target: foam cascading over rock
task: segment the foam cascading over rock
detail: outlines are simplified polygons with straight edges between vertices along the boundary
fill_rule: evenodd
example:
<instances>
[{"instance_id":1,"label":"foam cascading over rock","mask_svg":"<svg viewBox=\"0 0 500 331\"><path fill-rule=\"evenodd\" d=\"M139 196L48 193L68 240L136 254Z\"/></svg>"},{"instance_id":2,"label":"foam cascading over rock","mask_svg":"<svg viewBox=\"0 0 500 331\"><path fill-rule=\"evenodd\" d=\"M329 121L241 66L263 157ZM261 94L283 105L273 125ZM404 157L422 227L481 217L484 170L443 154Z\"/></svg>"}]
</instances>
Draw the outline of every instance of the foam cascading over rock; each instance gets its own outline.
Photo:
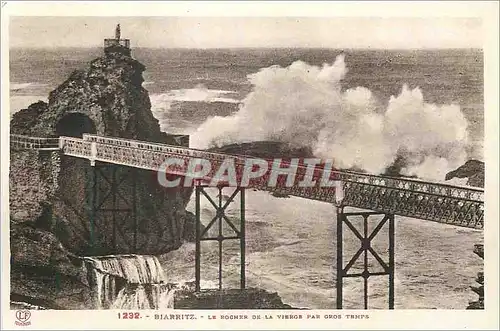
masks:
<instances>
[{"instance_id":1,"label":"foam cascading over rock","mask_svg":"<svg viewBox=\"0 0 500 331\"><path fill-rule=\"evenodd\" d=\"M170 309L174 308L174 296L175 292L173 286L170 284L129 284L119 291L117 298L111 306L112 309Z\"/></svg>"},{"instance_id":2,"label":"foam cascading over rock","mask_svg":"<svg viewBox=\"0 0 500 331\"><path fill-rule=\"evenodd\" d=\"M94 290L95 308L100 309L124 309L128 308L145 309L173 308L173 291L172 287L166 284L166 279L165 274L156 256L129 255L111 255L107 256L84 257L84 266L89 282Z\"/></svg>"}]
</instances>

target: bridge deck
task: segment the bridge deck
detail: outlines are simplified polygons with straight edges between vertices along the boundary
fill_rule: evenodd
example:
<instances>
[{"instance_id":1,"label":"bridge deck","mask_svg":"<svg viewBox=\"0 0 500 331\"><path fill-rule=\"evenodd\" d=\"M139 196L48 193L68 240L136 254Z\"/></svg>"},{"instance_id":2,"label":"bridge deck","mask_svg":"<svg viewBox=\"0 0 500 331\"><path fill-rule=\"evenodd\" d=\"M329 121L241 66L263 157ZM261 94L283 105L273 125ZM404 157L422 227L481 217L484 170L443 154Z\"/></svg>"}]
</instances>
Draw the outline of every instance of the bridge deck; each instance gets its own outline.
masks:
<instances>
[{"instance_id":1,"label":"bridge deck","mask_svg":"<svg viewBox=\"0 0 500 331\"><path fill-rule=\"evenodd\" d=\"M474 228L483 228L484 194L483 189L429 182L405 178L398 178L343 171L332 171L334 179L341 181L344 195L342 205L445 223ZM70 137L48 138L37 138L15 135L11 135L11 147L15 149L59 149L66 155L92 160L155 171L159 170L165 159L174 157L188 161L194 158L209 160L213 167L204 179L208 181L215 176L215 172L226 159L232 158L236 166L237 177L241 178L248 156L230 155L155 143L85 134L83 139ZM301 187L297 185L288 188L283 180L279 179L276 187L268 187L269 173L250 182L248 187L332 203L336 203L336 189L332 187ZM186 166L168 167L167 173L184 176L187 172ZM306 166L297 166L297 178L304 178L306 171ZM316 170L313 178L319 176Z\"/></svg>"}]
</instances>

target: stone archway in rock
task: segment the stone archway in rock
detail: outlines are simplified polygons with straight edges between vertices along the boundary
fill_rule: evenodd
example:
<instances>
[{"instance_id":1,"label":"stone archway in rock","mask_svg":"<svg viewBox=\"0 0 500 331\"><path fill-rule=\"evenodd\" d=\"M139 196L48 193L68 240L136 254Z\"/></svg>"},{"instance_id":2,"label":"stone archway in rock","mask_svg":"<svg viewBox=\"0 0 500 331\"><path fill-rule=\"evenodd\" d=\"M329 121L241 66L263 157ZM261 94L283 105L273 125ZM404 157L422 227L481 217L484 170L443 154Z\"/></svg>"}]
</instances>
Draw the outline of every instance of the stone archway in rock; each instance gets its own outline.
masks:
<instances>
[{"instance_id":1,"label":"stone archway in rock","mask_svg":"<svg viewBox=\"0 0 500 331\"><path fill-rule=\"evenodd\" d=\"M81 138L84 133L89 133L94 134L97 132L96 127L94 123L87 115L80 113L70 113L65 115L60 119L56 125L56 136L65 136L76 137Z\"/></svg>"}]
</instances>

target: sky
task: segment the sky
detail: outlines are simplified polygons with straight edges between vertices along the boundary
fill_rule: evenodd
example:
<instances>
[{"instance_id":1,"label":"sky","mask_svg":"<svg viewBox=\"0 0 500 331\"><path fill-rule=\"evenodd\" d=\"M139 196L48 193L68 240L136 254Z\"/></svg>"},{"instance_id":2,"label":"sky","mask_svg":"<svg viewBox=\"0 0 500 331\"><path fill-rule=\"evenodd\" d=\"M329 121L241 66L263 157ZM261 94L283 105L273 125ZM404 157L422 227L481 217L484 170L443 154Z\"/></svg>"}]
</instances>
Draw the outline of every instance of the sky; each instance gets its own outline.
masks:
<instances>
[{"instance_id":1,"label":"sky","mask_svg":"<svg viewBox=\"0 0 500 331\"><path fill-rule=\"evenodd\" d=\"M10 17L9 28L9 47L86 47L101 46L103 38L113 38L116 23L121 23L122 38L130 38L132 47L175 48L223 48L254 47L308 47L341 48L413 49L424 48L483 48L482 20L478 18L417 17L397 18L352 17L177 17L48 17L25 16L21 17Z\"/></svg>"}]
</instances>

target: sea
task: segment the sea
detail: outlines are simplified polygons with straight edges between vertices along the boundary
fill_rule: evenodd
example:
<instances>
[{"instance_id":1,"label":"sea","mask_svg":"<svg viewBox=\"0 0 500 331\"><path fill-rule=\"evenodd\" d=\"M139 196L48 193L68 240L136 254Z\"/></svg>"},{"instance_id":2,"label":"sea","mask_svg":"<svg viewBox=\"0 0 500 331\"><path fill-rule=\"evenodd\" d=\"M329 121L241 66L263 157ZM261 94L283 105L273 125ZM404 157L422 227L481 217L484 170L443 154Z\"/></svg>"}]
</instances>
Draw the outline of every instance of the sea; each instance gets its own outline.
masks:
<instances>
[{"instance_id":1,"label":"sea","mask_svg":"<svg viewBox=\"0 0 500 331\"><path fill-rule=\"evenodd\" d=\"M378 138L379 119L387 113L411 114L407 117L389 117L397 130L448 142L458 140L450 151L465 154L456 157L451 155L425 160L426 170L415 173L429 174L429 165L455 163L471 158L483 160L484 122L483 81L483 52L478 49L416 50L304 49L158 49L134 48L132 55L146 66L143 85L149 92L153 112L164 132L190 134L198 145L215 141L213 132L218 130L223 142L233 138L236 142L273 137L280 139L316 138L316 130L322 130L320 137L334 134L315 127L315 122L332 122L330 109L349 109L365 116L366 105L374 106L367 125L370 140L356 140L356 136L364 136L363 127L341 128L355 136L348 141L373 141L373 133ZM296 307L326 309L335 307L335 208L328 204L294 197L278 198L265 192L249 191L246 198L246 256L247 286L258 287L280 294L284 302ZM483 261L472 252L473 245L483 241L482 231L396 216L395 305L396 309L464 309L476 296L470 289L478 272L482 271ZM10 114L40 100L47 101L48 93L64 82L73 70L85 68L91 60L103 54L100 48L56 48L52 49L10 49ZM186 243L178 250L158 257L170 282L191 281L194 277L194 244ZM218 248L215 242L202 245L202 284L206 287L217 287ZM225 288L239 285L239 253L237 243L224 243L223 272ZM369 282L370 308L382 309L387 307L387 276L375 276ZM362 308L362 280L348 279L344 290L345 308ZM346 234L344 260L355 253L360 244L354 236ZM387 229L384 227L374 246L387 256ZM208 201L202 201L202 215L207 223L215 214ZM346 163L367 162L368 171L374 160L348 158L353 153L337 148L333 151L346 152ZM228 215L237 223L239 202L235 201L228 206ZM379 141L402 144L408 135L397 135ZM347 111L338 115L342 123L352 123ZM308 114L304 111L312 111L318 120L310 125ZM266 130L257 126L265 121L269 124ZM329 151L327 138L320 147ZM194 201L190 201L187 209L194 212ZM377 268L376 261L370 261L370 268ZM299 126L305 118L308 129ZM242 130L233 130L242 123L244 117ZM435 145L428 150L440 150ZM279 125L281 131L272 132Z\"/></svg>"}]
</instances>

